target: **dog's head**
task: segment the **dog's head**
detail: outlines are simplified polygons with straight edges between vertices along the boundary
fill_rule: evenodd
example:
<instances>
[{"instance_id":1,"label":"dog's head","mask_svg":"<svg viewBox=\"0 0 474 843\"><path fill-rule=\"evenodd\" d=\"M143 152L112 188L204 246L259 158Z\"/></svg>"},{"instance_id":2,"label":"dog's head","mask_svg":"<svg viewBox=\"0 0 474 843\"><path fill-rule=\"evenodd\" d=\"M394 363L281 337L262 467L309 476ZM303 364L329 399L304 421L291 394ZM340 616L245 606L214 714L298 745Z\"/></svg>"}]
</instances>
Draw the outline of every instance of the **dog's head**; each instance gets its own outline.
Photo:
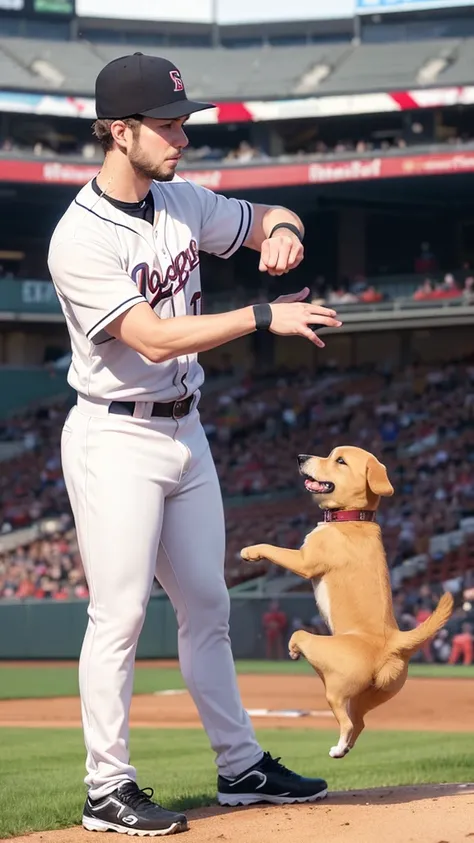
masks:
<instances>
[{"instance_id":1,"label":"dog's head","mask_svg":"<svg viewBox=\"0 0 474 843\"><path fill-rule=\"evenodd\" d=\"M327 458L308 455L298 455L299 471L304 478L306 489L315 496L321 509L343 510L364 509L376 510L378 506L380 497L393 495L394 490L389 480L385 466L377 460L375 456L365 450L351 446L341 446L334 449Z\"/></svg>"}]
</instances>

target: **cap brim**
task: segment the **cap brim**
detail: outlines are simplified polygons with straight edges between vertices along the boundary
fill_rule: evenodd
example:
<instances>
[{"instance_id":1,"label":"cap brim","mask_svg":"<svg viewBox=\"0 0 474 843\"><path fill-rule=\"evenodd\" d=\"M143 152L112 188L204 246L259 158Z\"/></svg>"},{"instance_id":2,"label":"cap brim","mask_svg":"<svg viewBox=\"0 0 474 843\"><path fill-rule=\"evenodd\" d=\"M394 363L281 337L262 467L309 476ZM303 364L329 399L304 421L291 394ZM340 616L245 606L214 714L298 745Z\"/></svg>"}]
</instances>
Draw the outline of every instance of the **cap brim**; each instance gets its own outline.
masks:
<instances>
[{"instance_id":1,"label":"cap brim","mask_svg":"<svg viewBox=\"0 0 474 843\"><path fill-rule=\"evenodd\" d=\"M145 111L140 112L141 116L162 119L175 119L187 116L193 113L208 109L215 108L215 104L193 101L185 99Z\"/></svg>"}]
</instances>

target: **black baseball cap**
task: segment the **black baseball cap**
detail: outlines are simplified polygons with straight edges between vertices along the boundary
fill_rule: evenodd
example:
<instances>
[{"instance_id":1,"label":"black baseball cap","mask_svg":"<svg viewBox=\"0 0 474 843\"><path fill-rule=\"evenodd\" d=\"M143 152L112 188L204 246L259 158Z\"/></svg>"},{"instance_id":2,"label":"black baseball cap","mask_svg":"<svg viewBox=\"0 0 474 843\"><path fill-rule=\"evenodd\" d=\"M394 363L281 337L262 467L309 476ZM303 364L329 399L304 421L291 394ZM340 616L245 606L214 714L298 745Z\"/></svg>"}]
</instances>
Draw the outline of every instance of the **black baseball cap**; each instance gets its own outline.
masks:
<instances>
[{"instance_id":1,"label":"black baseball cap","mask_svg":"<svg viewBox=\"0 0 474 843\"><path fill-rule=\"evenodd\" d=\"M137 53L115 59L105 66L96 78L96 113L98 119L121 119L135 115L164 119L173 119L186 116L195 112L215 107L213 104L188 100L180 71L173 63L162 57L146 55Z\"/></svg>"}]
</instances>

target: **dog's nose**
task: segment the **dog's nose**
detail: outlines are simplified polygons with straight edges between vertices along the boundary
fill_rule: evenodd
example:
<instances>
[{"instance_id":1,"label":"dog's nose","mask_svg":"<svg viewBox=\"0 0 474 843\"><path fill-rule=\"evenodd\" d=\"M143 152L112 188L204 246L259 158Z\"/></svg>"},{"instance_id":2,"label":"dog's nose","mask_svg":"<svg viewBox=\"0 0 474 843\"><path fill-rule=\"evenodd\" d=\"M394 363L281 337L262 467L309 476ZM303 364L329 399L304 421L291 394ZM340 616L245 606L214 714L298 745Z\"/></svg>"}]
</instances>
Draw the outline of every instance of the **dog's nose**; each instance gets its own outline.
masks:
<instances>
[{"instance_id":1,"label":"dog's nose","mask_svg":"<svg viewBox=\"0 0 474 843\"><path fill-rule=\"evenodd\" d=\"M304 454L299 454L297 458L299 467L300 467L307 461L311 458L310 455Z\"/></svg>"}]
</instances>

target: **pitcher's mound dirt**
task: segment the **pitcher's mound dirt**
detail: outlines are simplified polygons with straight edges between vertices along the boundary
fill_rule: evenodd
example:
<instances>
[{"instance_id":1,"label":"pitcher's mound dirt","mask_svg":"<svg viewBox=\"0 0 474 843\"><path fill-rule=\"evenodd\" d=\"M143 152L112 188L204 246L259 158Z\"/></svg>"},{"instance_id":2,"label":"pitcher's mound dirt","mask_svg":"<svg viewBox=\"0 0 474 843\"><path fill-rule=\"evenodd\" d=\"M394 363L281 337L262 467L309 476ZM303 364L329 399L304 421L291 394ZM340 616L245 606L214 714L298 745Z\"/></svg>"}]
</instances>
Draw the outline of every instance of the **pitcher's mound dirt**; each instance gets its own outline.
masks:
<instances>
[{"instance_id":1,"label":"pitcher's mound dirt","mask_svg":"<svg viewBox=\"0 0 474 843\"><path fill-rule=\"evenodd\" d=\"M438 843L470 843L474 838L474 785L461 785L454 784L380 789L331 794L326 801L312 805L280 806L276 807L265 805L236 809L212 807L188 812L190 830L183 838L172 838L192 843L242 843L265 843L275 834L279 843L314 843L321 840L330 843ZM85 843L94 837L78 827L65 830L39 833L16 838L13 843Z\"/></svg>"}]
</instances>

